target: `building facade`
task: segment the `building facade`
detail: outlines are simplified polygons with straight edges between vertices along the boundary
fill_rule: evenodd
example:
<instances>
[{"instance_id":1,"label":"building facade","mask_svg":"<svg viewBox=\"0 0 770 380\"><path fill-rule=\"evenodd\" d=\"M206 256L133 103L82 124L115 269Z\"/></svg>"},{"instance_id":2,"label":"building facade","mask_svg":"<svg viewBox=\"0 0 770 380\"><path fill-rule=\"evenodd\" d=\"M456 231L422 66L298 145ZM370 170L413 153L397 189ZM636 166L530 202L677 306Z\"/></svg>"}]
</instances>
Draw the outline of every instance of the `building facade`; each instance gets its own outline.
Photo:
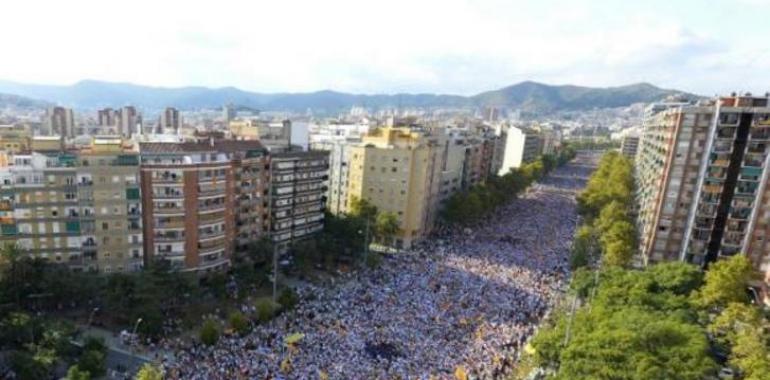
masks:
<instances>
[{"instance_id":1,"label":"building facade","mask_svg":"<svg viewBox=\"0 0 770 380\"><path fill-rule=\"evenodd\" d=\"M1 191L3 215L2 228L2 240L14 244L31 256L66 265L73 269L110 273L136 271L143 267L142 229L140 195L137 175L139 160L135 153L123 151L119 142L108 141L94 144L88 151L19 154L13 156L13 164L1 169L3 186Z\"/></svg>"},{"instance_id":2,"label":"building facade","mask_svg":"<svg viewBox=\"0 0 770 380\"><path fill-rule=\"evenodd\" d=\"M221 270L229 267L236 237L234 200L235 196L234 170L227 154L217 150L213 143L140 143L142 200L145 227L144 232L145 261L149 264L155 260L167 260L173 269L185 271L206 272Z\"/></svg>"},{"instance_id":3,"label":"building facade","mask_svg":"<svg viewBox=\"0 0 770 380\"><path fill-rule=\"evenodd\" d=\"M694 105L676 105L651 114L646 119L636 165L637 177L637 200L639 207L640 250L645 264L669 260L682 260L703 266L722 257L743 253L749 257L758 271L767 272L770 264L770 246L767 242L770 224L770 192L767 186L770 137L770 109L767 97L743 96L733 95Z\"/></svg>"},{"instance_id":4,"label":"building facade","mask_svg":"<svg viewBox=\"0 0 770 380\"><path fill-rule=\"evenodd\" d=\"M325 151L305 151L290 149L279 151L270 151L270 191L269 200L270 216L269 229L272 242L276 245L279 251L285 251L293 243L307 238L321 231L323 227L329 164L329 153Z\"/></svg>"},{"instance_id":5,"label":"building facade","mask_svg":"<svg viewBox=\"0 0 770 380\"><path fill-rule=\"evenodd\" d=\"M352 148L348 191L349 195L349 206L354 199L365 199L382 211L394 213L398 217L399 227L395 243L397 247L407 247L427 236L433 229L439 208L442 161L446 135L403 127L397 128L386 127L376 129L364 136L360 145Z\"/></svg>"},{"instance_id":6,"label":"building facade","mask_svg":"<svg viewBox=\"0 0 770 380\"><path fill-rule=\"evenodd\" d=\"M503 175L507 173L512 169L518 168L523 164L534 161L541 153L541 141L537 132L533 130L510 126L501 128L500 137L504 144L502 160L498 175Z\"/></svg>"}]
</instances>

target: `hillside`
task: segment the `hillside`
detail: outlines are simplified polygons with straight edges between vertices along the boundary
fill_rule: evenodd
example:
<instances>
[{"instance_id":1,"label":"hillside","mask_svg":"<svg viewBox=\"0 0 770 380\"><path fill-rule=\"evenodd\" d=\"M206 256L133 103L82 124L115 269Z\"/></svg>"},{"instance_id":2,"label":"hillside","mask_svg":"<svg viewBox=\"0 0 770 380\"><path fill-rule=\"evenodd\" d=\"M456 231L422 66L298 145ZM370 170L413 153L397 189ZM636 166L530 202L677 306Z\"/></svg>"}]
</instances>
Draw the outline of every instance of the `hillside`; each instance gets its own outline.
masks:
<instances>
[{"instance_id":1,"label":"hillside","mask_svg":"<svg viewBox=\"0 0 770 380\"><path fill-rule=\"evenodd\" d=\"M306 93L261 93L245 91L234 87L215 88L193 87L169 88L87 80L68 86L35 85L4 81L0 81L0 91L83 109L93 109L103 107L118 107L129 104L148 109L159 109L169 105L184 109L217 108L229 103L265 110L292 111L304 111L311 108L316 111L337 112L356 106L376 108L411 107L470 107L493 106L518 108L528 112L547 113L557 110L576 110L627 106L634 103L655 101L680 91L662 89L646 83L617 87L597 88L567 85L555 86L530 81L468 97L453 95L421 94L364 95L339 92L329 90Z\"/></svg>"}]
</instances>

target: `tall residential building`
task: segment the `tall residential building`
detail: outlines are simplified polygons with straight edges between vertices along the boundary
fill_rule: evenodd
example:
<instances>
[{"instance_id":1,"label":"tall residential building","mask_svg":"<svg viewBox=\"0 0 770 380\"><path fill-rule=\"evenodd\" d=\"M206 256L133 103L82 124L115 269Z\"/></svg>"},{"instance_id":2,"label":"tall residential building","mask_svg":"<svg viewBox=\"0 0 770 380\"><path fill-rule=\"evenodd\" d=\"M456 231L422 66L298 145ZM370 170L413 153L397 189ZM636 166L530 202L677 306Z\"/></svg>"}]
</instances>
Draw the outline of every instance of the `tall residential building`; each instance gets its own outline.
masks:
<instances>
[{"instance_id":1,"label":"tall residential building","mask_svg":"<svg viewBox=\"0 0 770 380\"><path fill-rule=\"evenodd\" d=\"M180 112L176 109L171 107L167 107L160 115L159 120L158 131L156 132L161 133L178 134L180 129L182 125L182 121Z\"/></svg>"},{"instance_id":2,"label":"tall residential building","mask_svg":"<svg viewBox=\"0 0 770 380\"><path fill-rule=\"evenodd\" d=\"M112 127L117 125L118 115L117 111L116 111L111 108L105 108L97 111L97 126L103 126Z\"/></svg>"},{"instance_id":3,"label":"tall residential building","mask_svg":"<svg viewBox=\"0 0 770 380\"><path fill-rule=\"evenodd\" d=\"M621 139L621 154L633 160L635 157L638 151L640 140L640 136L638 132L634 130L625 132Z\"/></svg>"},{"instance_id":4,"label":"tall residential building","mask_svg":"<svg viewBox=\"0 0 770 380\"><path fill-rule=\"evenodd\" d=\"M213 143L203 142L199 143L140 143L142 200L145 229L144 236L145 257L148 263L158 259L168 261L173 268L185 271L208 272L229 267L236 236L234 203L235 195L233 166L227 154L218 150Z\"/></svg>"},{"instance_id":5,"label":"tall residential building","mask_svg":"<svg viewBox=\"0 0 770 380\"><path fill-rule=\"evenodd\" d=\"M235 119L237 115L237 112L235 106L231 104L227 104L223 106L223 119L226 124Z\"/></svg>"},{"instance_id":6,"label":"tall residential building","mask_svg":"<svg viewBox=\"0 0 770 380\"><path fill-rule=\"evenodd\" d=\"M135 134L140 132L138 126L141 122L141 116L137 112L136 108L132 106L126 106L115 112L116 114L117 133L123 137L130 138Z\"/></svg>"},{"instance_id":7,"label":"tall residential building","mask_svg":"<svg viewBox=\"0 0 770 380\"><path fill-rule=\"evenodd\" d=\"M433 229L439 207L442 159L446 136L439 132L430 133L403 127L387 127L376 129L364 136L360 145L352 148L348 191L349 203L355 198L368 200L380 210L396 214L399 222L399 228L395 243L397 247L409 247L414 243L427 236Z\"/></svg>"},{"instance_id":8,"label":"tall residential building","mask_svg":"<svg viewBox=\"0 0 770 380\"><path fill-rule=\"evenodd\" d=\"M497 175L503 175L507 173L512 169L517 168L524 164L535 160L541 153L541 140L537 132L533 130L511 126L501 127L500 137L504 145L504 151L501 166Z\"/></svg>"},{"instance_id":9,"label":"tall residential building","mask_svg":"<svg viewBox=\"0 0 770 380\"><path fill-rule=\"evenodd\" d=\"M745 253L759 271L767 272L770 267L770 190L767 186L770 161L770 108L767 97L732 95L693 105L675 104L669 107L657 105L658 113L650 111L644 122L642 139L636 163L637 179L638 225L640 233L640 250L645 264L669 260L682 260L704 266L720 257Z\"/></svg>"},{"instance_id":10,"label":"tall residential building","mask_svg":"<svg viewBox=\"0 0 770 380\"><path fill-rule=\"evenodd\" d=\"M323 229L325 207L329 164L329 152L323 151L302 151L290 147L280 150L276 149L270 150L270 185L269 204L270 212L269 231L271 239L280 251L284 251L293 243L307 238Z\"/></svg>"},{"instance_id":11,"label":"tall residential building","mask_svg":"<svg viewBox=\"0 0 770 380\"><path fill-rule=\"evenodd\" d=\"M270 220L268 198L268 194L270 183L270 157L266 149L257 141L246 141L224 140L216 143L217 149L228 154L231 160L234 174L235 218L236 237L235 252L247 252L251 245L269 234L269 224Z\"/></svg>"},{"instance_id":12,"label":"tall residential building","mask_svg":"<svg viewBox=\"0 0 770 380\"><path fill-rule=\"evenodd\" d=\"M73 111L69 108L59 107L52 107L47 109L44 117L43 124L44 130L46 135L59 136L62 138L71 138L75 137L75 124Z\"/></svg>"},{"instance_id":13,"label":"tall residential building","mask_svg":"<svg viewBox=\"0 0 770 380\"><path fill-rule=\"evenodd\" d=\"M361 142L361 138L340 136L326 136L322 139L315 135L311 135L310 151L323 151L328 152L329 158L329 177L326 196L326 205L329 212L335 215L341 215L349 212L348 205L348 192L350 157L350 151L353 146Z\"/></svg>"},{"instance_id":14,"label":"tall residential building","mask_svg":"<svg viewBox=\"0 0 770 380\"><path fill-rule=\"evenodd\" d=\"M0 194L1 241L16 243L22 251L32 256L66 265L75 270L86 270L107 273L141 270L143 260L140 194L137 177L139 161L137 155L123 150L121 141L108 141L97 141L87 150L79 152L60 152L20 154L14 155L12 164L0 170L0 180L3 184Z\"/></svg>"}]
</instances>

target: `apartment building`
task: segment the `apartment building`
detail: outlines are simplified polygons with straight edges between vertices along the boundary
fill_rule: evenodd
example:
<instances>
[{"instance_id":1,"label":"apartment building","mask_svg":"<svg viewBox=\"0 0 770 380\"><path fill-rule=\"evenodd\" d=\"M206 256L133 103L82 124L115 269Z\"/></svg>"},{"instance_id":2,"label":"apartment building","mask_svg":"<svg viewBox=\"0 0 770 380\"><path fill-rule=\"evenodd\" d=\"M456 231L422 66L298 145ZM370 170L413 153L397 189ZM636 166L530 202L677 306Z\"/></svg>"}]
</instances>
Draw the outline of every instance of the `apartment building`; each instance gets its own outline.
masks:
<instances>
[{"instance_id":1,"label":"apartment building","mask_svg":"<svg viewBox=\"0 0 770 380\"><path fill-rule=\"evenodd\" d=\"M158 125L157 133L166 134L178 134L183 124L182 119L181 113L175 108L171 107L167 107L160 115Z\"/></svg>"},{"instance_id":2,"label":"apartment building","mask_svg":"<svg viewBox=\"0 0 770 380\"><path fill-rule=\"evenodd\" d=\"M236 239L235 246L235 252L240 253L247 252L252 244L264 237L268 236L270 219L269 214L268 194L269 188L270 158L266 149L257 141L246 141L224 140L216 143L217 149L227 154L232 162L234 178L235 216Z\"/></svg>"},{"instance_id":3,"label":"apartment building","mask_svg":"<svg viewBox=\"0 0 770 380\"><path fill-rule=\"evenodd\" d=\"M323 227L329 165L329 151L303 151L290 146L283 149L274 149L270 151L270 192L269 197L270 217L269 228L271 239L280 251L285 251L292 244L321 231Z\"/></svg>"},{"instance_id":4,"label":"apartment building","mask_svg":"<svg viewBox=\"0 0 770 380\"><path fill-rule=\"evenodd\" d=\"M0 180L3 184L0 194L2 235L0 240L16 244L31 256L67 265L74 270L85 270L106 273L136 271L142 268L143 258L140 196L137 176L139 161L137 155L124 149L120 140L97 140L88 150L19 154L13 155L10 165L0 169Z\"/></svg>"},{"instance_id":5,"label":"apartment building","mask_svg":"<svg viewBox=\"0 0 770 380\"><path fill-rule=\"evenodd\" d=\"M635 158L639 148L640 138L640 134L636 131L627 131L621 138L621 146L620 150L623 155L633 160Z\"/></svg>"},{"instance_id":6,"label":"apartment building","mask_svg":"<svg viewBox=\"0 0 770 380\"><path fill-rule=\"evenodd\" d=\"M438 131L431 132L417 128L399 127L385 127L376 129L364 136L360 145L350 148L351 160L348 192L349 196L349 204L355 198L368 200L380 210L396 214L399 222L399 230L395 242L397 247L408 247L428 235L433 228L439 207L441 175L446 135Z\"/></svg>"},{"instance_id":7,"label":"apartment building","mask_svg":"<svg viewBox=\"0 0 770 380\"><path fill-rule=\"evenodd\" d=\"M75 124L73 111L69 108L59 107L51 107L47 109L43 119L43 130L46 135L60 136L62 138L71 138L75 137Z\"/></svg>"},{"instance_id":8,"label":"apartment building","mask_svg":"<svg viewBox=\"0 0 770 380\"><path fill-rule=\"evenodd\" d=\"M234 171L230 158L211 142L164 143L155 142L140 143L142 202L143 210L145 259L147 263L160 259L168 261L172 268L184 271L208 272L225 269L229 266L236 236L235 221L235 190Z\"/></svg>"},{"instance_id":9,"label":"apartment building","mask_svg":"<svg viewBox=\"0 0 770 380\"><path fill-rule=\"evenodd\" d=\"M348 206L349 202L348 193L350 158L350 148L362 142L361 137L329 135L311 135L309 149L313 151L325 151L329 153L329 172L328 189L326 195L326 205L329 212L335 215L342 215L349 212Z\"/></svg>"},{"instance_id":10,"label":"apartment building","mask_svg":"<svg viewBox=\"0 0 770 380\"><path fill-rule=\"evenodd\" d=\"M639 207L640 250L644 264L670 260L682 260L703 266L721 257L744 253L749 257L759 271L767 272L770 267L770 245L767 241L770 230L770 191L767 187L770 134L770 108L767 97L731 95L693 105L672 104L669 108L656 105L658 113L650 111L644 122L642 138L636 164L637 178L637 200Z\"/></svg>"},{"instance_id":11,"label":"apartment building","mask_svg":"<svg viewBox=\"0 0 770 380\"><path fill-rule=\"evenodd\" d=\"M517 168L526 163L534 161L542 152L541 140L538 133L534 130L512 126L504 126L500 128L500 138L504 143L502 163L497 175L503 175L507 173L512 169Z\"/></svg>"}]
</instances>

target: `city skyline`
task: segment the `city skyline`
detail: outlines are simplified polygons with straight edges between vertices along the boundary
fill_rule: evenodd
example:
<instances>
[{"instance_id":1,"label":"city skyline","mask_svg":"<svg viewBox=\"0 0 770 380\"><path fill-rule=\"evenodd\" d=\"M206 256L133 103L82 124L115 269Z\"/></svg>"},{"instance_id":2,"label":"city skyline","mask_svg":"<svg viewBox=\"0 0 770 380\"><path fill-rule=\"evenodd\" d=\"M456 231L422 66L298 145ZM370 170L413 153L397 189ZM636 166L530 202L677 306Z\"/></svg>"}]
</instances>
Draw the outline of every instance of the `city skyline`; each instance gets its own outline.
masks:
<instances>
[{"instance_id":1,"label":"city skyline","mask_svg":"<svg viewBox=\"0 0 770 380\"><path fill-rule=\"evenodd\" d=\"M651 4L616 4L606 1L532 4L491 0L482 2L429 0L413 4L402 0L387 3L335 0L321 4L299 1L254 5L233 1L217 3L217 7L192 6L176 2L157 4L138 1L115 17L95 17L99 10L81 2L62 4L42 0L13 4L8 22L0 26L0 34L22 36L5 42L7 51L24 53L0 63L2 80L44 84L69 84L88 79L168 87L193 86L220 87L233 86L256 92L303 92L327 89L358 93L428 92L467 95L527 80L549 83L604 87L640 82L706 95L736 91L763 92L770 77L762 78L770 49L761 49L763 36L769 32L760 17L770 4L765 0L718 1L706 7L693 1ZM742 20L743 28L734 28L724 21L726 13ZM53 63L50 57L67 57Z\"/></svg>"}]
</instances>

